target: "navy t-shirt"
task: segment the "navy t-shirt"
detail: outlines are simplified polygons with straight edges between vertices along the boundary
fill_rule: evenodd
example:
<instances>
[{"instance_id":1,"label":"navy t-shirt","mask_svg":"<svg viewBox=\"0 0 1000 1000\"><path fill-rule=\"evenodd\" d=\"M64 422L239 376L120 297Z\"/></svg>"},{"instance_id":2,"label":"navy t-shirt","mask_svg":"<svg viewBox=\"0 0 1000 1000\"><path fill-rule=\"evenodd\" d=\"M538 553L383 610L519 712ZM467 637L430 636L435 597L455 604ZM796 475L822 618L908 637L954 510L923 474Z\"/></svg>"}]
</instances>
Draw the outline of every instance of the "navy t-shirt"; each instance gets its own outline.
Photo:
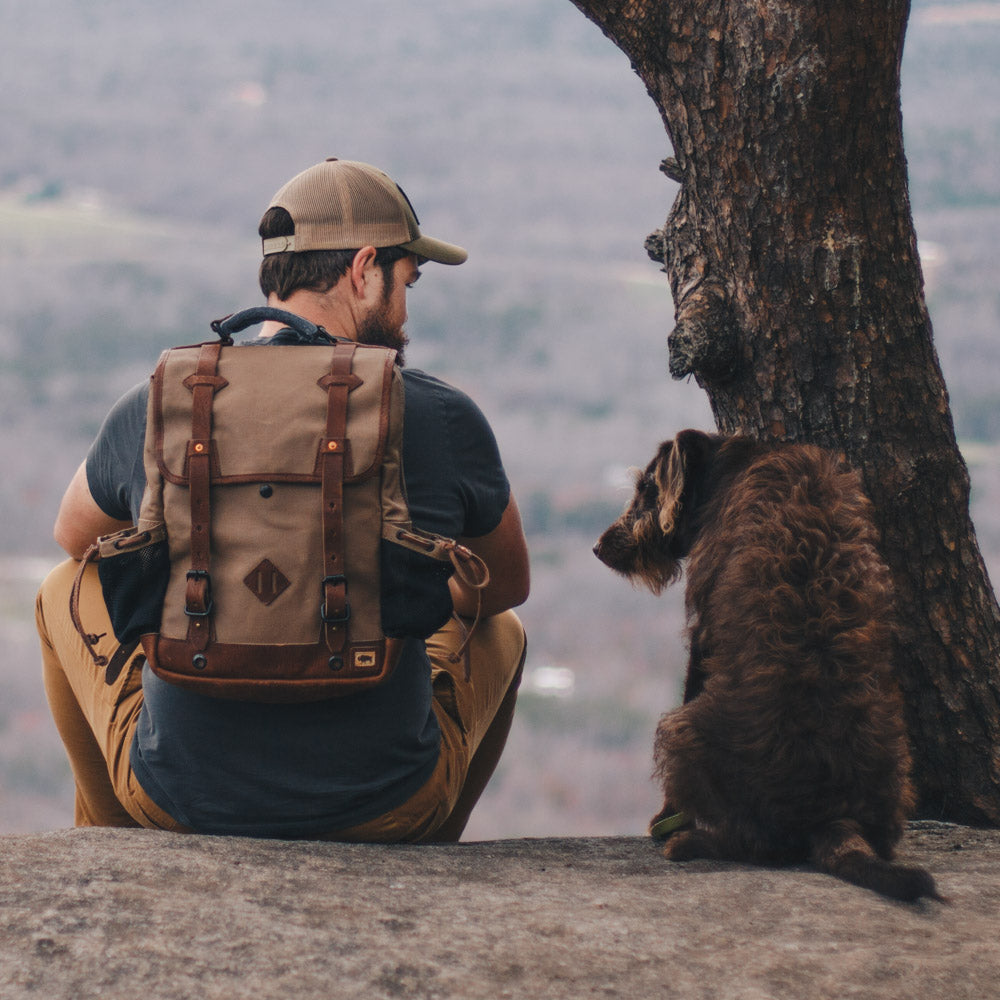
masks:
<instances>
[{"instance_id":1,"label":"navy t-shirt","mask_svg":"<svg viewBox=\"0 0 1000 1000\"><path fill-rule=\"evenodd\" d=\"M431 706L429 665L422 641L408 640L397 668L383 685L351 696L301 704L261 704L204 697L159 679L145 666L143 676L144 704L131 750L131 765L143 788L159 806L184 825L203 833L293 837L323 834L364 822L402 804L430 777L439 756L440 734ZM415 526L451 537L479 537L496 528L509 501L509 486L492 431L477 405L466 394L418 370L405 369L403 464L411 516ZM86 468L90 492L101 509L115 519L136 521L145 483L142 454L149 383L131 389L112 409L88 454Z\"/></svg>"}]
</instances>

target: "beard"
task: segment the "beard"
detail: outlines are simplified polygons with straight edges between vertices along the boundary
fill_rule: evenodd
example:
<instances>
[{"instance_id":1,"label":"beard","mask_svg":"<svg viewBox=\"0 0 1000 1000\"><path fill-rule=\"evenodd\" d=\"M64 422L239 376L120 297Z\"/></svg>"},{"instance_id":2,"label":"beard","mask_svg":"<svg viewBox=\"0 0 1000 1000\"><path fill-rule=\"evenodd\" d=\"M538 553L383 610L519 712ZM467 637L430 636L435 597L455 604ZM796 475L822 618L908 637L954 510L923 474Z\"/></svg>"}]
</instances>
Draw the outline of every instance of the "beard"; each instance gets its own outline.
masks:
<instances>
[{"instance_id":1,"label":"beard","mask_svg":"<svg viewBox=\"0 0 1000 1000\"><path fill-rule=\"evenodd\" d=\"M390 322L388 304L384 304L367 316L358 328L356 340L360 343L391 348L397 352L396 364L402 368L405 364L404 350L410 340L402 328Z\"/></svg>"}]
</instances>

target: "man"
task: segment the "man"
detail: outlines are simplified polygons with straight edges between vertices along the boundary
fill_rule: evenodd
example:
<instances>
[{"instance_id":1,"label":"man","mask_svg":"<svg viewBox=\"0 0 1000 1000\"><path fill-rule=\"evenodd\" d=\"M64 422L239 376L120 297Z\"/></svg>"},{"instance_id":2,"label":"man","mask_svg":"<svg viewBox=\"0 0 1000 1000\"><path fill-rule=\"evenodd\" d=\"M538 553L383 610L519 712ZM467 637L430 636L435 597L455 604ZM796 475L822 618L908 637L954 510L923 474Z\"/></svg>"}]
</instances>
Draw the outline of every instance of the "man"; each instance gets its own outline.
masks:
<instances>
[{"instance_id":1,"label":"man","mask_svg":"<svg viewBox=\"0 0 1000 1000\"><path fill-rule=\"evenodd\" d=\"M510 727L525 648L523 628L511 609L527 598L529 578L527 550L518 512L491 431L479 410L465 394L419 371L404 369L405 403L403 458L411 516L415 526L458 539L485 561L491 573L469 649L471 672L453 658L477 609L477 596L453 577L451 587L456 617L424 643L410 640L395 671L383 684L361 693L302 704L267 704L208 698L156 678L138 654L109 685L70 619L69 596L78 561L93 540L135 522L145 483L142 458L148 385L138 386L115 405L63 498L54 537L72 558L55 569L43 583L36 606L47 695L71 764L76 786L75 825L144 826L178 831L373 841L457 840L498 761ZM422 235L406 195L387 175L366 164L332 159L305 170L280 189L260 224L264 255L259 279L269 304L302 316L336 336L403 349L407 294L425 260L458 265L467 258L464 249ZM93 563L83 572L79 615L88 632L100 635L94 652L110 659L118 651ZM267 323L260 336L274 337L281 324Z\"/></svg>"}]
</instances>

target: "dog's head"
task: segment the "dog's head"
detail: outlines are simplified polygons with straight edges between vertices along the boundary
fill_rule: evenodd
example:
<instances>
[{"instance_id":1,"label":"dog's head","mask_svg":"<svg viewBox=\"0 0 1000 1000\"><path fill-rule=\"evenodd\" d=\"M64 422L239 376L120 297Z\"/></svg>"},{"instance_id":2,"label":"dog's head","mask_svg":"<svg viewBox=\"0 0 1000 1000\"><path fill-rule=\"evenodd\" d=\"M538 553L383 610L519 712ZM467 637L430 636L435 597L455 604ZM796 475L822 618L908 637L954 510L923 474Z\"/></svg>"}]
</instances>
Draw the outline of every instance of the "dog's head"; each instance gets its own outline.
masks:
<instances>
[{"instance_id":1,"label":"dog's head","mask_svg":"<svg viewBox=\"0 0 1000 1000\"><path fill-rule=\"evenodd\" d=\"M698 511L719 480L716 459L720 452L745 439L727 438L694 430L684 430L673 440L661 444L655 457L637 477L634 495L623 513L602 535L593 549L598 558L615 571L658 594L680 575L680 562L688 553L697 535L700 523Z\"/></svg>"}]
</instances>

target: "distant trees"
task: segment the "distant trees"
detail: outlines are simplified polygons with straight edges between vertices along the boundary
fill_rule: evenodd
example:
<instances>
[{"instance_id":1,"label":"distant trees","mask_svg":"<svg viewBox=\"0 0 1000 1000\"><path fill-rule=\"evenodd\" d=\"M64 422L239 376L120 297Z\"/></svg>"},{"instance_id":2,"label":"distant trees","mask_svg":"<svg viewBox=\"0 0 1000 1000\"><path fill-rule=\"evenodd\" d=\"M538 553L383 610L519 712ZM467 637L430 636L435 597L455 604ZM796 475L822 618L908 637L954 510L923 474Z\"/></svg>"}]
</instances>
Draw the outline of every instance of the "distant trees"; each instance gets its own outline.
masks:
<instances>
[{"instance_id":1,"label":"distant trees","mask_svg":"<svg viewBox=\"0 0 1000 1000\"><path fill-rule=\"evenodd\" d=\"M782 440L806 440L842 450L861 472L877 511L886 555L896 579L902 629L896 664L907 702L922 816L1000 825L1000 615L969 517L969 477L956 443L946 390L933 346L909 202L899 100L899 71L909 0L825 0L572 0L626 54L659 109L675 153L662 170L683 185L666 223L646 240L649 255L664 264L675 300L676 325L669 338L671 373L678 378L692 375L708 394L720 430Z\"/></svg>"}]
</instances>

